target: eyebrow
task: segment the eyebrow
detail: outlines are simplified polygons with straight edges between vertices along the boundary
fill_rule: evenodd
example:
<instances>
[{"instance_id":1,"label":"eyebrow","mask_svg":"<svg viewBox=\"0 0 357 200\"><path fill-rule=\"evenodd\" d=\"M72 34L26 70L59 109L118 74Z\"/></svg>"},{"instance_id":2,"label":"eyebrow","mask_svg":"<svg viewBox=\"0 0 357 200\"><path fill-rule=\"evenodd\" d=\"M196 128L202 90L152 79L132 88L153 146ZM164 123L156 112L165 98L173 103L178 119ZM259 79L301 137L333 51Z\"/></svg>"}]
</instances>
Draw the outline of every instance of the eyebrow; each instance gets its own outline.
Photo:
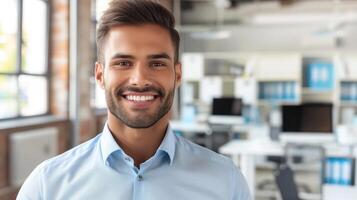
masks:
<instances>
[{"instance_id":1,"label":"eyebrow","mask_svg":"<svg viewBox=\"0 0 357 200\"><path fill-rule=\"evenodd\" d=\"M147 56L148 59L166 59L171 60L171 58L168 54L164 53L159 53L161 54L155 54Z\"/></svg>"},{"instance_id":2,"label":"eyebrow","mask_svg":"<svg viewBox=\"0 0 357 200\"><path fill-rule=\"evenodd\" d=\"M128 59L134 59L134 56L125 54L117 53L115 53L111 58L110 60L123 58Z\"/></svg>"},{"instance_id":3,"label":"eyebrow","mask_svg":"<svg viewBox=\"0 0 357 200\"><path fill-rule=\"evenodd\" d=\"M158 53L160 54L156 54L148 55L147 58L150 59L166 59L170 60L172 59L168 54L164 53ZM132 59L136 58L132 55L125 54L119 53L115 53L111 58L111 60L116 59L124 58L125 59Z\"/></svg>"}]
</instances>

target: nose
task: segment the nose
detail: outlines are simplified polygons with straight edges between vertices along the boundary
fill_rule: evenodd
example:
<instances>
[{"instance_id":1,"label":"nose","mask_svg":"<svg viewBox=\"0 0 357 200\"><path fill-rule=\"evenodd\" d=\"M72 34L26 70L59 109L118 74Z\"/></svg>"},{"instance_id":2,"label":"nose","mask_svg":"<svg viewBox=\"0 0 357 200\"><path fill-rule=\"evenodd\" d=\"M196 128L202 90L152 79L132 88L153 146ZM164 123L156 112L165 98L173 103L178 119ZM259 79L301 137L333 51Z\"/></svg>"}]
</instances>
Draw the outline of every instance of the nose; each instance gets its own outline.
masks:
<instances>
[{"instance_id":1,"label":"nose","mask_svg":"<svg viewBox=\"0 0 357 200\"><path fill-rule=\"evenodd\" d=\"M138 65L134 67L131 74L130 75L129 84L133 86L140 87L147 87L151 85L152 83L149 78L150 76L149 71L146 66L142 65Z\"/></svg>"}]
</instances>

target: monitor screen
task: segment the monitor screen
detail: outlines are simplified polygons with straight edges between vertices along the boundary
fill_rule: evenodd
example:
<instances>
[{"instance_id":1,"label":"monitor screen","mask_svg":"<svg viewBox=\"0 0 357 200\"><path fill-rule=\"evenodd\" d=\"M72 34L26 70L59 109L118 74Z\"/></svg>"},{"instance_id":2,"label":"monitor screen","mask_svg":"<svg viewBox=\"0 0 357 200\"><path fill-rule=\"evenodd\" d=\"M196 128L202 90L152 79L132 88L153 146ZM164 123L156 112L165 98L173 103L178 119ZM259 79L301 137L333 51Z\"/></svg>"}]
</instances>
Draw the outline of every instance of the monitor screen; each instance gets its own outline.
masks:
<instances>
[{"instance_id":1,"label":"monitor screen","mask_svg":"<svg viewBox=\"0 0 357 200\"><path fill-rule=\"evenodd\" d=\"M235 116L241 116L242 114L242 99L238 98L230 97L224 97L220 98L215 98L213 99L212 108L212 115L216 115Z\"/></svg>"},{"instance_id":2,"label":"monitor screen","mask_svg":"<svg viewBox=\"0 0 357 200\"><path fill-rule=\"evenodd\" d=\"M332 104L312 103L307 104L297 105L282 105L282 132L303 132L312 133L314 132L319 133L333 133L333 108Z\"/></svg>"}]
</instances>

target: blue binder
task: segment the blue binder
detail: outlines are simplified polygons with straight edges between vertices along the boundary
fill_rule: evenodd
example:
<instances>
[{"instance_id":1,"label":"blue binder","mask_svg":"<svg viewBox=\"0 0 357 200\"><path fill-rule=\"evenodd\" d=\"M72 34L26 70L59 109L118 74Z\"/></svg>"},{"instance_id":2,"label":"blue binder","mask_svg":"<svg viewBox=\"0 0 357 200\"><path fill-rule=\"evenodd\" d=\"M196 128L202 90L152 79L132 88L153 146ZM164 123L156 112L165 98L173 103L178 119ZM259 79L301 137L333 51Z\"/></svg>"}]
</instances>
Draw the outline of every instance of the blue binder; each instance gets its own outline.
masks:
<instances>
[{"instance_id":1,"label":"blue binder","mask_svg":"<svg viewBox=\"0 0 357 200\"><path fill-rule=\"evenodd\" d=\"M334 72L333 65L332 63L322 62L312 62L306 67L308 67L307 72L307 86L312 89L321 90L328 90L333 89L334 85Z\"/></svg>"},{"instance_id":2,"label":"blue binder","mask_svg":"<svg viewBox=\"0 0 357 200\"><path fill-rule=\"evenodd\" d=\"M343 185L354 185L354 159L352 158L340 157L330 157L325 160L325 168L324 183L328 184Z\"/></svg>"}]
</instances>

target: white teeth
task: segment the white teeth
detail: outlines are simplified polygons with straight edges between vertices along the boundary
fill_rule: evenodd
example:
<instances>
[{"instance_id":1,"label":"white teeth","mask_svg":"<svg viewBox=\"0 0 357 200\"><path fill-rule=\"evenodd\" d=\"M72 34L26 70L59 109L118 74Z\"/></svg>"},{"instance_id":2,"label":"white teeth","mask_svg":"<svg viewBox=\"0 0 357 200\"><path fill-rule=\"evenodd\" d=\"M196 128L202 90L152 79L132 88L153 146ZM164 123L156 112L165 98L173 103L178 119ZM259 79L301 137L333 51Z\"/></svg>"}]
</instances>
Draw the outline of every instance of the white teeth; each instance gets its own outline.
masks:
<instances>
[{"instance_id":1,"label":"white teeth","mask_svg":"<svg viewBox=\"0 0 357 200\"><path fill-rule=\"evenodd\" d=\"M149 101L154 99L154 96L141 96L130 95L126 96L126 99L133 101Z\"/></svg>"}]
</instances>

